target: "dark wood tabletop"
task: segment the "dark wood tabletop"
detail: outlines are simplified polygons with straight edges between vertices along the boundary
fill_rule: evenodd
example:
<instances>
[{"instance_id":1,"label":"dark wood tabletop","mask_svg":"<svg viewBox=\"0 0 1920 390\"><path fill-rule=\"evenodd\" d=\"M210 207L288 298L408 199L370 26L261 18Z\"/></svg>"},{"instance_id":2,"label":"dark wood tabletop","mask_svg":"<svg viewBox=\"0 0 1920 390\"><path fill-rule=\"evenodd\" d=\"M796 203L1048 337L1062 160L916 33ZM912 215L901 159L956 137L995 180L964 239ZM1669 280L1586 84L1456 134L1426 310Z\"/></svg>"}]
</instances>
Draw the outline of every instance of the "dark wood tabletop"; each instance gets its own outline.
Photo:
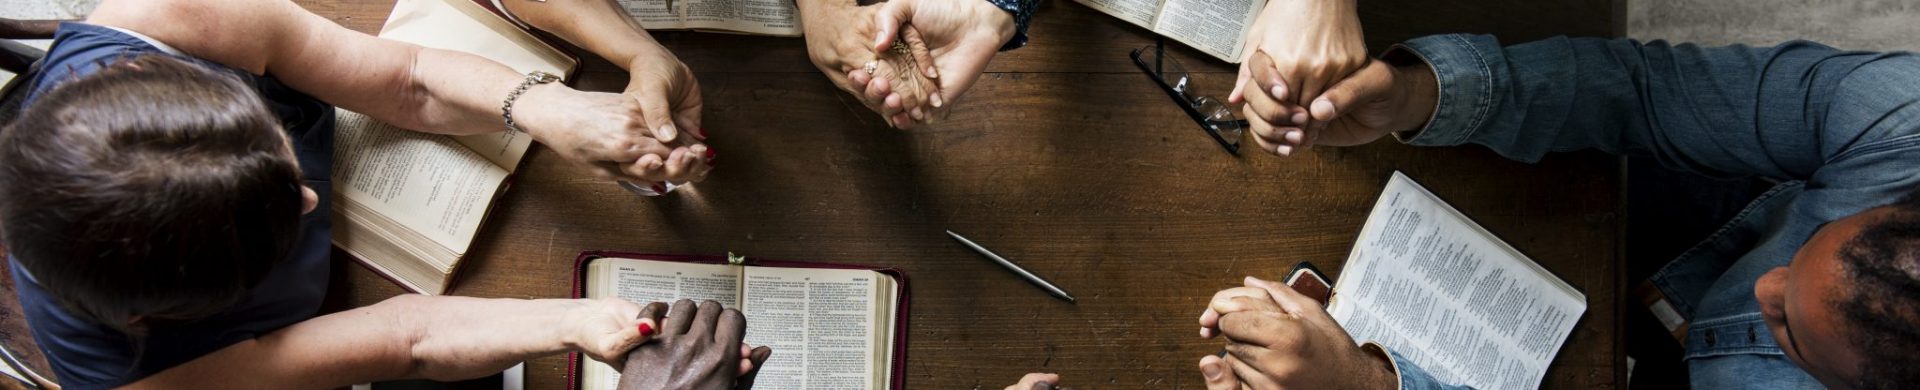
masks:
<instances>
[{"instance_id":1,"label":"dark wood tabletop","mask_svg":"<svg viewBox=\"0 0 1920 390\"><path fill-rule=\"evenodd\" d=\"M1481 147L1414 148L1389 141L1282 158L1252 151L1238 158L1225 153L1129 62L1127 51L1154 42L1154 34L1067 0L1045 3L1032 28L1032 46L999 55L948 118L920 130L894 131L811 67L801 39L684 32L655 33L698 74L706 104L705 124L720 158L709 180L667 197L638 198L537 146L477 237L454 294L487 297L567 297L574 256L586 249L676 254L739 254L768 258L873 264L902 268L913 277L908 385L924 389L1000 388L1029 371L1056 372L1079 389L1201 388L1197 359L1220 349L1222 341L1199 339L1196 319L1213 293L1251 275L1275 278L1300 260L1337 272L1383 184L1400 169L1586 294L1589 307L1548 373L1544 388L1622 388L1625 370L1620 331L1622 198L1617 158L1590 152L1554 155L1535 165L1508 161ZM1489 0L1471 1L1361 0L1369 47L1376 51L1418 35L1449 32L1494 33L1513 44L1554 35L1615 36L1620 6L1609 0ZM366 305L403 292L396 286L336 254L332 308ZM948 239L942 229L958 231L1049 278L1080 298L1077 305L1057 300ZM392 0L300 0L310 9L356 30L377 33ZM1196 74L1202 91L1224 97L1234 78L1234 67L1169 41L1170 49ZM557 355L528 362L529 389L564 388L565 358ZM591 58L575 86L617 92L627 79L614 65Z\"/></svg>"}]
</instances>

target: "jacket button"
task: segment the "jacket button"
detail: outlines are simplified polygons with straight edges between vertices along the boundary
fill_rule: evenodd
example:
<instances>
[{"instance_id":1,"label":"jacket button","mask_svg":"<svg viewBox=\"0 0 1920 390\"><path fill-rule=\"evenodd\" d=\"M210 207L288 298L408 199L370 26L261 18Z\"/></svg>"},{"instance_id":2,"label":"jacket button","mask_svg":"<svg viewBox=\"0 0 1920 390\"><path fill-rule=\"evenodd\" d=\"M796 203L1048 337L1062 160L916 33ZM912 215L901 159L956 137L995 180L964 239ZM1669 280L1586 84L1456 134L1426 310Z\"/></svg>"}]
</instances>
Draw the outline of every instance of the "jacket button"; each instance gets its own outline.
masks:
<instances>
[{"instance_id":1,"label":"jacket button","mask_svg":"<svg viewBox=\"0 0 1920 390\"><path fill-rule=\"evenodd\" d=\"M1706 344L1710 347L1715 346L1716 342L1716 332L1712 330L1708 330L1705 335L1705 340Z\"/></svg>"}]
</instances>

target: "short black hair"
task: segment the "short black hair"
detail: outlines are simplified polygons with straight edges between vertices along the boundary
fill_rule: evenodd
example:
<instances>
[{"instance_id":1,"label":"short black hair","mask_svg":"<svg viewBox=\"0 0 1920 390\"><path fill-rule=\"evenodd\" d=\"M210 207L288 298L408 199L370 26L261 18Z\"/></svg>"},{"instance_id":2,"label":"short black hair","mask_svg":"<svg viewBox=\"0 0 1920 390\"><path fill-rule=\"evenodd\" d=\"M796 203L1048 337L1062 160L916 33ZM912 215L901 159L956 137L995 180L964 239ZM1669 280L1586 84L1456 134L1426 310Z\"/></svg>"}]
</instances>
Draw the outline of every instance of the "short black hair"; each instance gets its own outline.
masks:
<instances>
[{"instance_id":1,"label":"short black hair","mask_svg":"<svg viewBox=\"0 0 1920 390\"><path fill-rule=\"evenodd\" d=\"M1851 380L1851 387L1863 389L1901 388L1920 382L1920 335L1920 188L1901 200L1885 207L1892 208L1888 216L1869 223L1838 251L1850 281L1850 291L1837 301L1846 320L1856 327L1848 336L1854 350L1861 351L1866 359L1859 376Z\"/></svg>"},{"instance_id":2,"label":"short black hair","mask_svg":"<svg viewBox=\"0 0 1920 390\"><path fill-rule=\"evenodd\" d=\"M304 207L298 163L280 123L254 89L235 74L168 55L141 55L113 61L98 71L66 81L41 96L0 133L0 233L13 256L55 300L75 316L141 338L154 322L194 320L216 314L238 303L292 249L299 235L299 219Z\"/></svg>"}]
</instances>

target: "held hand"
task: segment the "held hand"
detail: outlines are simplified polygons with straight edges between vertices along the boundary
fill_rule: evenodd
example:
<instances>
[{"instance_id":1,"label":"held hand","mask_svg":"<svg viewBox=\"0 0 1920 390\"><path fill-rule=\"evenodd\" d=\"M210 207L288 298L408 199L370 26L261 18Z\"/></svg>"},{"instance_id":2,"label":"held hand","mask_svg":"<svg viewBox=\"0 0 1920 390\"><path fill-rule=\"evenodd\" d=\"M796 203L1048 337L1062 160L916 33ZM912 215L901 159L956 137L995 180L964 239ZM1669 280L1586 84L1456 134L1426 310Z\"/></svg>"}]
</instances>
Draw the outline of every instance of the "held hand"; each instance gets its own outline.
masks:
<instances>
[{"instance_id":1,"label":"held hand","mask_svg":"<svg viewBox=\"0 0 1920 390\"><path fill-rule=\"evenodd\" d=\"M643 308L633 303L619 299L601 299L587 300L575 300L579 304L566 313L561 322L567 330L566 339L569 347L597 361L605 362L616 367L623 365L629 351L646 340L651 334L643 334L642 329L659 329L658 314L653 314L664 310L664 304L655 303Z\"/></svg>"},{"instance_id":2,"label":"held hand","mask_svg":"<svg viewBox=\"0 0 1920 390\"><path fill-rule=\"evenodd\" d=\"M734 389L743 382L749 386L757 369L771 353L771 348L748 349L743 343L746 321L738 311L724 308L714 301L704 301L696 305L686 299L674 303L668 311L655 340L633 349L626 359L618 388L625 390L644 389L689 389L712 390Z\"/></svg>"},{"instance_id":3,"label":"held hand","mask_svg":"<svg viewBox=\"0 0 1920 390\"><path fill-rule=\"evenodd\" d=\"M1367 64L1367 45L1359 28L1359 15L1354 8L1354 0L1278 0L1267 4L1246 34L1246 58L1240 58L1240 78L1226 100L1232 104L1263 99L1273 103L1263 107L1263 117L1283 117L1299 112L1321 95L1321 91ZM1251 67L1256 52L1265 52L1271 59L1277 72L1267 77L1255 77ZM1270 118L1268 123L1280 123ZM1256 85L1259 89L1247 92Z\"/></svg>"},{"instance_id":4,"label":"held hand","mask_svg":"<svg viewBox=\"0 0 1920 390\"><path fill-rule=\"evenodd\" d=\"M938 92L927 99L929 106L909 108L915 120L926 119L919 112L940 109L957 100L976 82L988 63L1003 45L1013 37L1016 26L1012 15L988 2L975 0L892 0L881 4L881 10L874 15L878 30L874 37L876 51L885 52L904 39L904 45L925 47L930 57L917 63L924 69L919 69L925 76L938 82Z\"/></svg>"},{"instance_id":5,"label":"held hand","mask_svg":"<svg viewBox=\"0 0 1920 390\"><path fill-rule=\"evenodd\" d=\"M659 132L660 126L648 126L657 120L648 117L648 110L659 110L659 101L648 103L633 95L577 91L555 84L543 84L531 88L520 97L513 110L516 121L534 137L564 158L589 167L598 177L648 183L670 182L683 183L699 181L706 175L713 152L704 145L689 141L679 142L679 131ZM669 115L654 114L662 119ZM667 126L674 130L680 126Z\"/></svg>"},{"instance_id":6,"label":"held hand","mask_svg":"<svg viewBox=\"0 0 1920 390\"><path fill-rule=\"evenodd\" d=\"M1003 390L1053 390L1057 389L1068 390L1072 388L1058 387L1060 380L1059 375L1048 373L1029 373L1022 377L1020 381L1013 385L1008 386Z\"/></svg>"},{"instance_id":7,"label":"held hand","mask_svg":"<svg viewBox=\"0 0 1920 390\"><path fill-rule=\"evenodd\" d=\"M1425 125L1436 108L1438 91L1431 69L1424 65L1393 66L1378 60L1372 60L1350 76L1329 87L1313 104L1309 112L1292 114L1291 119L1283 118L1280 125L1267 122L1260 112L1260 97L1251 93L1243 112L1248 116L1254 138L1263 150L1283 156L1314 145L1350 146L1368 143L1393 132L1415 130ZM1255 79L1261 78L1265 72L1260 65L1267 60L1263 56L1255 56L1249 63L1255 65Z\"/></svg>"},{"instance_id":8,"label":"held hand","mask_svg":"<svg viewBox=\"0 0 1920 390\"><path fill-rule=\"evenodd\" d=\"M918 70L933 63L924 45L912 44L903 46L909 50L875 50L873 37L877 30L873 22L878 6L855 6L852 1L802 0L798 2L810 60L841 89L861 100L863 105L881 115L892 127L907 129L930 113L924 110L914 111L937 94L938 85L933 77ZM918 32L910 29L904 33L914 36Z\"/></svg>"},{"instance_id":9,"label":"held hand","mask_svg":"<svg viewBox=\"0 0 1920 390\"><path fill-rule=\"evenodd\" d=\"M1226 347L1229 359L1202 359L1202 373L1206 373L1209 366L1217 368L1223 365L1245 386L1255 389L1303 388L1392 388L1394 376L1386 357L1363 349L1313 300L1280 283L1247 277L1245 287L1221 291L1210 304L1209 313L1217 313L1218 330L1230 340ZM1213 376L1208 382L1211 389L1219 379Z\"/></svg>"}]
</instances>

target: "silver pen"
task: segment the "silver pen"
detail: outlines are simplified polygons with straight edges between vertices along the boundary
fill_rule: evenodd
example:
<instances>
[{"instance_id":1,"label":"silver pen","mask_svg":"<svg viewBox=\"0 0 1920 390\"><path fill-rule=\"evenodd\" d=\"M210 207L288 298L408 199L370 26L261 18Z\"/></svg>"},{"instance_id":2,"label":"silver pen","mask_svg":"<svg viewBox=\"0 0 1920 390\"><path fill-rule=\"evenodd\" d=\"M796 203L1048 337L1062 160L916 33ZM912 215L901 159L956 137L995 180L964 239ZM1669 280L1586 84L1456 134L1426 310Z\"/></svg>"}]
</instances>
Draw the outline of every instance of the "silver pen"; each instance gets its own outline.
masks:
<instances>
[{"instance_id":1,"label":"silver pen","mask_svg":"<svg viewBox=\"0 0 1920 390\"><path fill-rule=\"evenodd\" d=\"M1046 290L1049 294L1072 303L1077 301L1066 292L1043 278L1033 273L956 233L948 230L947 234L966 246L992 260L1004 268L1020 276L1035 285Z\"/></svg>"}]
</instances>

